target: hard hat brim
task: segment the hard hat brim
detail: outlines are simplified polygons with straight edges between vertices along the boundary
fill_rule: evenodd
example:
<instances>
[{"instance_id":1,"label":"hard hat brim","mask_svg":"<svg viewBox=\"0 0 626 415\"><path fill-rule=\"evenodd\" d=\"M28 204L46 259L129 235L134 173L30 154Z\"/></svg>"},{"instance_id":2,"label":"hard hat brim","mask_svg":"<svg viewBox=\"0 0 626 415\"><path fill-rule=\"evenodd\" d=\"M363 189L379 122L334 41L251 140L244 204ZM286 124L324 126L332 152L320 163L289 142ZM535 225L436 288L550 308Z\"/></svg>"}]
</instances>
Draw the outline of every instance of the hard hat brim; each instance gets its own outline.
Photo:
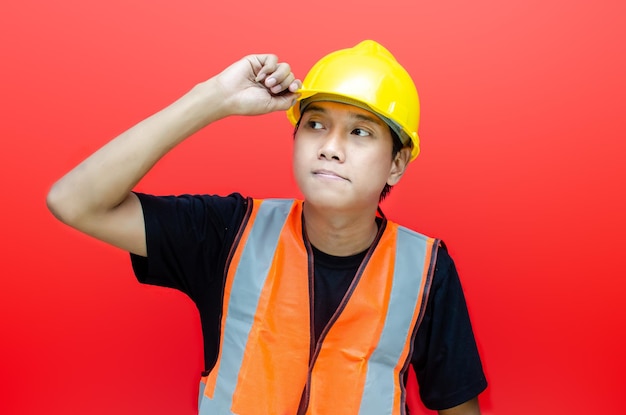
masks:
<instances>
[{"instance_id":1,"label":"hard hat brim","mask_svg":"<svg viewBox=\"0 0 626 415\"><path fill-rule=\"evenodd\" d=\"M405 146L410 146L412 150L411 161L419 154L419 149L414 147L415 138L409 136L402 127L386 116L370 106L366 103L344 95L308 89L301 89L295 92L301 95L293 106L287 110L287 116L294 127L300 120L302 113L308 105L314 102L335 102L354 106L370 112L375 115L388 125L393 132L397 135Z\"/></svg>"}]
</instances>

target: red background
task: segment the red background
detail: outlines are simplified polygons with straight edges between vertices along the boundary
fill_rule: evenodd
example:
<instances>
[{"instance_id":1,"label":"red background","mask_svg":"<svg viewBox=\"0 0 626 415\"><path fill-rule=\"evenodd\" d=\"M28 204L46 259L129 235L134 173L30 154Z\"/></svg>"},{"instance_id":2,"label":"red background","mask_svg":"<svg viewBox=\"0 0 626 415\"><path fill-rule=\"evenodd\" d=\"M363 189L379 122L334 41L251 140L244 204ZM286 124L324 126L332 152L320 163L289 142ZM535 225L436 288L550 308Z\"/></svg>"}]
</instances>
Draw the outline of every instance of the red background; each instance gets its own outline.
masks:
<instances>
[{"instance_id":1,"label":"red background","mask_svg":"<svg viewBox=\"0 0 626 415\"><path fill-rule=\"evenodd\" d=\"M490 386L480 398L484 414L576 414L621 413L626 363L623 251L626 228L624 190L626 59L623 1L523 0L338 2L240 2L117 0L105 2L27 0L3 4L0 15L1 137L0 167L3 247L0 286L0 414L194 414L202 355L199 323L195 308L185 296L172 290L138 285L133 276L126 254L61 225L45 208L45 194L54 181L102 144L247 53L272 52L289 62L300 77L322 55L372 37L390 49L414 77L422 100L422 153L382 207L391 219L445 240L457 262ZM226 120L208 127L169 154L139 185L139 190L156 193L240 192L254 196L298 196L290 168L291 128L282 112L262 117Z\"/></svg>"}]
</instances>

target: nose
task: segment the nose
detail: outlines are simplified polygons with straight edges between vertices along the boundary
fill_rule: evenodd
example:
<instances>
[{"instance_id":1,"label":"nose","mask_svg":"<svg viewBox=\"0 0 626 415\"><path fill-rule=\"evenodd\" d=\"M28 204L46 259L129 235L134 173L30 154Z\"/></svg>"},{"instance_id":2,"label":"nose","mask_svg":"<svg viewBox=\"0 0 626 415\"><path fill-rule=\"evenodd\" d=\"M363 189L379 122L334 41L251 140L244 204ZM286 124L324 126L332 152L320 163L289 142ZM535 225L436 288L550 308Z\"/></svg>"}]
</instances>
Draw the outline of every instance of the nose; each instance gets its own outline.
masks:
<instances>
[{"instance_id":1,"label":"nose","mask_svg":"<svg viewBox=\"0 0 626 415\"><path fill-rule=\"evenodd\" d=\"M324 138L320 146L318 154L318 158L322 159L333 160L343 162L345 159L345 143L343 138L339 132L335 129L330 131Z\"/></svg>"}]
</instances>

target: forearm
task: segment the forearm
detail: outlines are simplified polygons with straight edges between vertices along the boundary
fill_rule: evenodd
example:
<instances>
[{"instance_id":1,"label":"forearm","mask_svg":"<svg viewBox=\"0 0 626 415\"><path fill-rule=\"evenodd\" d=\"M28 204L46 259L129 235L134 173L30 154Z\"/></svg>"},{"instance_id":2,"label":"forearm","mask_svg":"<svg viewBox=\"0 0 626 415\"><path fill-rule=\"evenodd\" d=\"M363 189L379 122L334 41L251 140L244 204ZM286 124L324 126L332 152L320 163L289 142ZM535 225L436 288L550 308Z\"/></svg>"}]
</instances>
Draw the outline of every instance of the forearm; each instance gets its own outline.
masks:
<instances>
[{"instance_id":1,"label":"forearm","mask_svg":"<svg viewBox=\"0 0 626 415\"><path fill-rule=\"evenodd\" d=\"M181 142L206 125L227 115L221 105L222 101L219 91L210 80L197 86L172 104L129 129L105 145L55 183L49 193L47 201L51 211L62 221L80 229L82 220L113 209L125 200L134 186L165 154Z\"/></svg>"}]
</instances>

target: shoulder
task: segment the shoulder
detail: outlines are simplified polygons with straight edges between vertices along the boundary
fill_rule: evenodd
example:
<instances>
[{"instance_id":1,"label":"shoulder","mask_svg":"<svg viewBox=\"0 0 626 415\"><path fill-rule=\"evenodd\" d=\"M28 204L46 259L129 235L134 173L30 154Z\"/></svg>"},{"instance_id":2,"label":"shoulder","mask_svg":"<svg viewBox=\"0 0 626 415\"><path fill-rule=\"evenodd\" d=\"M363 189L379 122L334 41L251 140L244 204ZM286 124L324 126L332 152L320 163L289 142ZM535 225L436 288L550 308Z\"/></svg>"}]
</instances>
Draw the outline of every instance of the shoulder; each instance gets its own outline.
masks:
<instances>
[{"instance_id":1,"label":"shoulder","mask_svg":"<svg viewBox=\"0 0 626 415\"><path fill-rule=\"evenodd\" d=\"M391 221L387 222L397 227L397 234L398 242L411 242L407 245L422 246L431 265L436 264L447 267L452 260L449 255L445 244L441 239L424 234L415 230Z\"/></svg>"},{"instance_id":2,"label":"shoulder","mask_svg":"<svg viewBox=\"0 0 626 415\"><path fill-rule=\"evenodd\" d=\"M232 193L226 196L207 194L191 194L169 195L156 195L138 192L134 192L142 203L142 206L158 207L164 207L169 205L180 208L191 207L195 205L200 205L215 206L221 208L231 208L247 204L250 198L244 196L239 193Z\"/></svg>"},{"instance_id":3,"label":"shoulder","mask_svg":"<svg viewBox=\"0 0 626 415\"><path fill-rule=\"evenodd\" d=\"M465 298L461 280L455 262L448 249L443 241L439 241L434 249L433 256L434 269L432 275L432 279L429 298L430 306L437 308L455 307L459 305L465 305Z\"/></svg>"},{"instance_id":4,"label":"shoulder","mask_svg":"<svg viewBox=\"0 0 626 415\"><path fill-rule=\"evenodd\" d=\"M437 240L435 248L436 257L435 260L435 275L438 275L439 279L446 278L454 277L458 277L455 264L453 259L450 254L446 245L443 241Z\"/></svg>"},{"instance_id":5,"label":"shoulder","mask_svg":"<svg viewBox=\"0 0 626 415\"><path fill-rule=\"evenodd\" d=\"M190 244L217 240L222 241L229 240L229 234L237 230L247 211L247 207L251 200L238 193L223 196L204 194L190 194L157 196L148 194L136 193L142 205L147 240L149 245L155 241L183 241Z\"/></svg>"},{"instance_id":6,"label":"shoulder","mask_svg":"<svg viewBox=\"0 0 626 415\"><path fill-rule=\"evenodd\" d=\"M141 203L144 214L151 215L160 215L173 214L178 215L201 216L208 214L213 214L221 218L226 218L231 217L234 213L246 208L251 199L238 193L232 193L226 196L206 194L157 195L141 193L135 192Z\"/></svg>"}]
</instances>

